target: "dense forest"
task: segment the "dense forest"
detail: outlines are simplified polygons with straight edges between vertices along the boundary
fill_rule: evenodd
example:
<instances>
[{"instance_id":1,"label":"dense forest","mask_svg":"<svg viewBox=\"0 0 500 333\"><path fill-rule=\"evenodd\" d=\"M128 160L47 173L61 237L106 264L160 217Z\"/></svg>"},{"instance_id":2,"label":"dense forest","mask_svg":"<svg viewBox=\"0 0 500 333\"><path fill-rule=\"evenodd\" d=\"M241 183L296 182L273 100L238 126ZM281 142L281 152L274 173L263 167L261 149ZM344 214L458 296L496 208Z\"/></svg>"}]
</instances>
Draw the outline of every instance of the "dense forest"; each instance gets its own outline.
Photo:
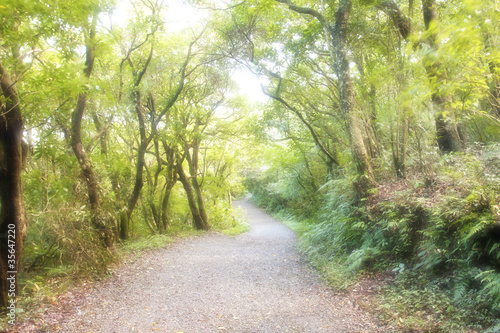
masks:
<instances>
[{"instance_id":1,"label":"dense forest","mask_svg":"<svg viewBox=\"0 0 500 333\"><path fill-rule=\"evenodd\" d=\"M432 331L475 330L500 331L500 64L500 4L495 0L424 0L420 2L396 0L243 0L178 2L151 0L124 1L102 0L3 0L0 4L0 235L0 306L7 309L17 295L19 307L28 307L35 295L55 287L53 282L106 274L109 265L120 260L124 249L143 243L164 245L170 236L212 229L229 233L245 231L244 223L231 204L233 199L251 192L252 200L280 218L299 234L301 249L336 289L346 289L358 280L381 274L391 280L371 307L384 320L404 329ZM266 97L257 99L242 90L250 73ZM190 24L176 24L171 11L191 18Z\"/></svg>"}]
</instances>

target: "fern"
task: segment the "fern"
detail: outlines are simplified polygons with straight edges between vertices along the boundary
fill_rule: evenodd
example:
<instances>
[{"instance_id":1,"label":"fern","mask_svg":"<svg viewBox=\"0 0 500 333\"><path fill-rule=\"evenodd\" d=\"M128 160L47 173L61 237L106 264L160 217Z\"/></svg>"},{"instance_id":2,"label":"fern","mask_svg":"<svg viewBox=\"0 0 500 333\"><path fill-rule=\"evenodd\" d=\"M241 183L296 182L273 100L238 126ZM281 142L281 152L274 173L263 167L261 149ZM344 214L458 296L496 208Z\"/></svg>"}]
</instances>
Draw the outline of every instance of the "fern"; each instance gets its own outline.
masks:
<instances>
[{"instance_id":1,"label":"fern","mask_svg":"<svg viewBox=\"0 0 500 333\"><path fill-rule=\"evenodd\" d=\"M491 255L496 251L497 251L495 258L498 260L500 260L500 250L499 252L500 247L500 243L495 243L491 248L489 251L490 256Z\"/></svg>"},{"instance_id":2,"label":"fern","mask_svg":"<svg viewBox=\"0 0 500 333\"><path fill-rule=\"evenodd\" d=\"M481 280L481 282L485 284L483 288L487 293L489 295L494 298L496 302L500 302L500 273L495 272L495 270L490 270L482 272L476 276L476 278Z\"/></svg>"},{"instance_id":3,"label":"fern","mask_svg":"<svg viewBox=\"0 0 500 333\"><path fill-rule=\"evenodd\" d=\"M500 332L500 323L496 325L492 327L491 327L484 331L484 333L496 333Z\"/></svg>"},{"instance_id":4,"label":"fern","mask_svg":"<svg viewBox=\"0 0 500 333\"><path fill-rule=\"evenodd\" d=\"M469 276L468 272L461 272L456 279L453 290L453 295L454 301L457 305L458 304L462 303L465 296L469 287L469 280L470 276Z\"/></svg>"},{"instance_id":5,"label":"fern","mask_svg":"<svg viewBox=\"0 0 500 333\"><path fill-rule=\"evenodd\" d=\"M482 232L493 224L495 223L495 222L491 215L487 214L480 217L475 225L472 226L463 239L463 241L467 241L473 237L481 232Z\"/></svg>"}]
</instances>

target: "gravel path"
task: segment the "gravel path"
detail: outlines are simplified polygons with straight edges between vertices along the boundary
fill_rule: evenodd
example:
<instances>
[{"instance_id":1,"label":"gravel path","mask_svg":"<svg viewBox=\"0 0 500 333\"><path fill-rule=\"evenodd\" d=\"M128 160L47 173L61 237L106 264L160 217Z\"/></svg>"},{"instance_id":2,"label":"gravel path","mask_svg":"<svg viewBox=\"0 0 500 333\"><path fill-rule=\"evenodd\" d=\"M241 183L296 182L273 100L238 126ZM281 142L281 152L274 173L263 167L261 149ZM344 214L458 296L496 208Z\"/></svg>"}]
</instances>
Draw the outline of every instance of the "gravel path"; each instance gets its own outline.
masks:
<instances>
[{"instance_id":1,"label":"gravel path","mask_svg":"<svg viewBox=\"0 0 500 333\"><path fill-rule=\"evenodd\" d=\"M176 332L190 333L221 332L270 332L376 332L380 329L372 318L353 304L346 296L336 295L322 283L317 273L308 266L295 248L296 238L294 233L261 210L244 200L234 203L246 210L252 230L239 236L231 237L214 233L175 243L163 249L150 252L134 263L120 268L113 277L97 284L86 296L81 306L57 324L57 332Z\"/></svg>"}]
</instances>

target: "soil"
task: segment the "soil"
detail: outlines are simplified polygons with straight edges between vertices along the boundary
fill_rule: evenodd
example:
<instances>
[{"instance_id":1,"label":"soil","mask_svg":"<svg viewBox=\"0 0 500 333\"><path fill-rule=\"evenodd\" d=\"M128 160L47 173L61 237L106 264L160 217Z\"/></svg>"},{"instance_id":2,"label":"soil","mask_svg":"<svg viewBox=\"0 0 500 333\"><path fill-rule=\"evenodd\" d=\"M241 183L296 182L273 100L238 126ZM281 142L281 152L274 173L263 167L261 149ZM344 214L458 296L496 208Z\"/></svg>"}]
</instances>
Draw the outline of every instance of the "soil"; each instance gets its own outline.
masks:
<instances>
[{"instance_id":1,"label":"soil","mask_svg":"<svg viewBox=\"0 0 500 333\"><path fill-rule=\"evenodd\" d=\"M133 262L121 266L111 277L75 289L61 296L57 304L48 309L41 320L18 324L11 332L80 332L84 333L109 332L181 332L185 333L226 332L387 332L387 328L378 323L364 308L364 302L369 301L367 296L377 285L376 281L362 283L348 293L338 294L329 289L296 249L296 234L245 199L234 203L246 211L251 230L239 236L227 236L213 232L196 237L175 242L161 249L148 252Z\"/></svg>"}]
</instances>

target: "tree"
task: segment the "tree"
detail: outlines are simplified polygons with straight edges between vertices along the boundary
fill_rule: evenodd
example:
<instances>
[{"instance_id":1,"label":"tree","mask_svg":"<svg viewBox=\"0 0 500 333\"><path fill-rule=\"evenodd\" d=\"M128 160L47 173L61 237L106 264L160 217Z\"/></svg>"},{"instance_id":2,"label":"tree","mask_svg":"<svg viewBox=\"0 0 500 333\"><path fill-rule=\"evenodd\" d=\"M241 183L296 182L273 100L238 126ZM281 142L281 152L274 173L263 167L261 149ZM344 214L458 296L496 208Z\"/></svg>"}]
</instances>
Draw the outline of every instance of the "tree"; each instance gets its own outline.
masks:
<instances>
[{"instance_id":1,"label":"tree","mask_svg":"<svg viewBox=\"0 0 500 333\"><path fill-rule=\"evenodd\" d=\"M223 83L228 80L227 73L222 67L218 72L215 60L209 58L207 61L214 62L211 69L207 68L199 72L199 76L190 80L190 86L186 89L186 93L182 110L178 110L177 114L178 120L182 125L182 129L177 131L178 149L176 161L176 170L187 196L195 227L202 230L206 230L210 229L210 225L206 209L202 191L202 186L204 173L200 168L200 162L201 158L200 153L204 133L213 118L215 110L221 105L225 98L225 92L226 84ZM184 171L183 163L186 160L190 176Z\"/></svg>"},{"instance_id":2,"label":"tree","mask_svg":"<svg viewBox=\"0 0 500 333\"><path fill-rule=\"evenodd\" d=\"M341 2L332 16L332 12L335 7L332 3L321 5L319 10L309 7L301 7L288 0L277 1L284 4L293 12L298 14L305 20L311 18L319 23L320 34L315 31L316 27L311 22L307 21L304 35L315 34L310 43L314 44L319 38L323 38L327 47L326 51L329 57L329 67L333 68L331 75L336 83L333 96L339 100L333 107L338 109L347 132L350 145L351 156L355 166L358 180L356 185L361 196L366 195L369 189L376 185L372 164L366 146L361 111L358 106L350 70L348 28L352 4L349 0ZM274 88L266 90L275 100L279 101L296 115L303 114L305 110L292 105L280 96L284 75L297 53L297 43L289 42L284 42L284 36L277 36L276 31L282 31L293 40L301 34L294 29L294 25L299 26L298 20L293 21L281 16L281 26L274 23L276 17L270 18L270 12L276 13L273 3L268 1L249 9L250 13L247 21L237 16L243 16L241 9L237 8L234 15L236 20L228 34L228 39L233 45L230 54L240 62L247 62L256 73L267 75L269 81L275 81ZM264 47L259 45L257 38L259 35L276 37L276 41L263 40ZM307 125L306 116L298 117L309 129L312 135L314 127ZM315 102L308 104L309 109L314 109ZM239 34L241 42L236 41L235 34ZM332 154L329 159L332 164L335 158ZM322 149L326 156L330 155L326 150ZM303 82L298 81L297 87ZM258 20L261 16L267 18ZM332 123L337 119L331 119Z\"/></svg>"},{"instance_id":3,"label":"tree","mask_svg":"<svg viewBox=\"0 0 500 333\"><path fill-rule=\"evenodd\" d=\"M29 20L37 13L32 7L18 8L14 6L2 7L0 11L0 40L1 44L0 53L0 191L0 308L1 312L16 299L18 285L17 273L20 269L20 261L24 248L24 242L27 231L27 218L25 210L22 186L22 173L27 154L27 146L23 141L23 125L22 102L18 88L23 76L30 68L30 58L23 64L24 56L22 52L23 48L35 45L36 39L23 39L25 31L30 35Z\"/></svg>"},{"instance_id":4,"label":"tree","mask_svg":"<svg viewBox=\"0 0 500 333\"><path fill-rule=\"evenodd\" d=\"M143 3L151 13L139 18L145 22L139 22L138 30L131 37L131 42L128 48L124 50L124 54L120 64L121 71L125 63L129 66L131 73L131 94L137 119L139 134L139 143L136 157L134 186L128 198L127 208L120 218L120 236L123 240L128 238L129 222L139 199L144 183L144 170L146 163L146 154L150 145L158 136L158 126L165 126L168 122L169 114L179 98L184 88L186 79L195 71L198 65L191 68L189 66L194 57L193 48L202 35L203 31L194 37L189 44L187 53L177 69L164 68L165 59L155 58L155 47L160 39L155 35L161 31L161 5L157 2L147 1ZM144 84L157 83L159 89L144 89ZM141 31L141 24L146 24L147 32ZM143 49L150 48L144 53ZM172 75L168 76L171 71Z\"/></svg>"},{"instance_id":5,"label":"tree","mask_svg":"<svg viewBox=\"0 0 500 333\"><path fill-rule=\"evenodd\" d=\"M86 182L90 207L92 225L96 228L105 247L112 248L114 245L114 233L109 221L106 221L105 216L101 210L100 185L99 179L84 148L82 140L82 120L86 109L88 94L88 87L84 87L82 92L78 96L76 107L72 114L71 123L71 147L81 167L83 177ZM84 26L85 42L86 53L85 56L85 63L83 71L84 77L88 80L92 73L94 66L95 58L96 40L95 38L96 34L97 16L99 12L96 7L90 18L91 22L89 26Z\"/></svg>"},{"instance_id":6,"label":"tree","mask_svg":"<svg viewBox=\"0 0 500 333\"><path fill-rule=\"evenodd\" d=\"M0 60L0 85L2 94L0 100L0 206L1 210L0 219L0 234L2 235L0 243L0 308L5 308L10 304L9 300L14 300L17 292L17 272L23 250L26 231L26 217L24 206L21 180L23 164L23 121L19 97L16 84L17 77L10 74Z\"/></svg>"},{"instance_id":7,"label":"tree","mask_svg":"<svg viewBox=\"0 0 500 333\"><path fill-rule=\"evenodd\" d=\"M341 0L335 14L335 18L333 23L329 23L326 17L319 12L311 8L304 7L300 7L288 0L276 0L279 2L286 4L290 10L303 14L312 16L319 21L325 32L327 43L336 73L338 81L340 108L342 113L346 119L353 158L356 164L358 173L360 179L357 185L359 190L362 195L366 195L366 191L375 186L376 184L371 162L364 142L363 131L350 71L348 55L349 46L348 43L348 28L350 15L352 8L352 4L351 0Z\"/></svg>"},{"instance_id":8,"label":"tree","mask_svg":"<svg viewBox=\"0 0 500 333\"><path fill-rule=\"evenodd\" d=\"M457 126L457 120L453 108L450 107L451 103L451 98L442 87L447 79L446 72L436 55L439 48L439 25L437 7L435 0L422 0L422 11L426 32L424 40L417 41L419 45L423 45L424 56L422 60L430 83L432 92L431 97L435 111L435 120L437 141L439 149L443 153L447 153L459 151L464 149L464 143ZM411 35L411 24L410 19L403 14L395 3L389 1L381 3L381 8L388 13L403 38L409 39Z\"/></svg>"}]
</instances>

